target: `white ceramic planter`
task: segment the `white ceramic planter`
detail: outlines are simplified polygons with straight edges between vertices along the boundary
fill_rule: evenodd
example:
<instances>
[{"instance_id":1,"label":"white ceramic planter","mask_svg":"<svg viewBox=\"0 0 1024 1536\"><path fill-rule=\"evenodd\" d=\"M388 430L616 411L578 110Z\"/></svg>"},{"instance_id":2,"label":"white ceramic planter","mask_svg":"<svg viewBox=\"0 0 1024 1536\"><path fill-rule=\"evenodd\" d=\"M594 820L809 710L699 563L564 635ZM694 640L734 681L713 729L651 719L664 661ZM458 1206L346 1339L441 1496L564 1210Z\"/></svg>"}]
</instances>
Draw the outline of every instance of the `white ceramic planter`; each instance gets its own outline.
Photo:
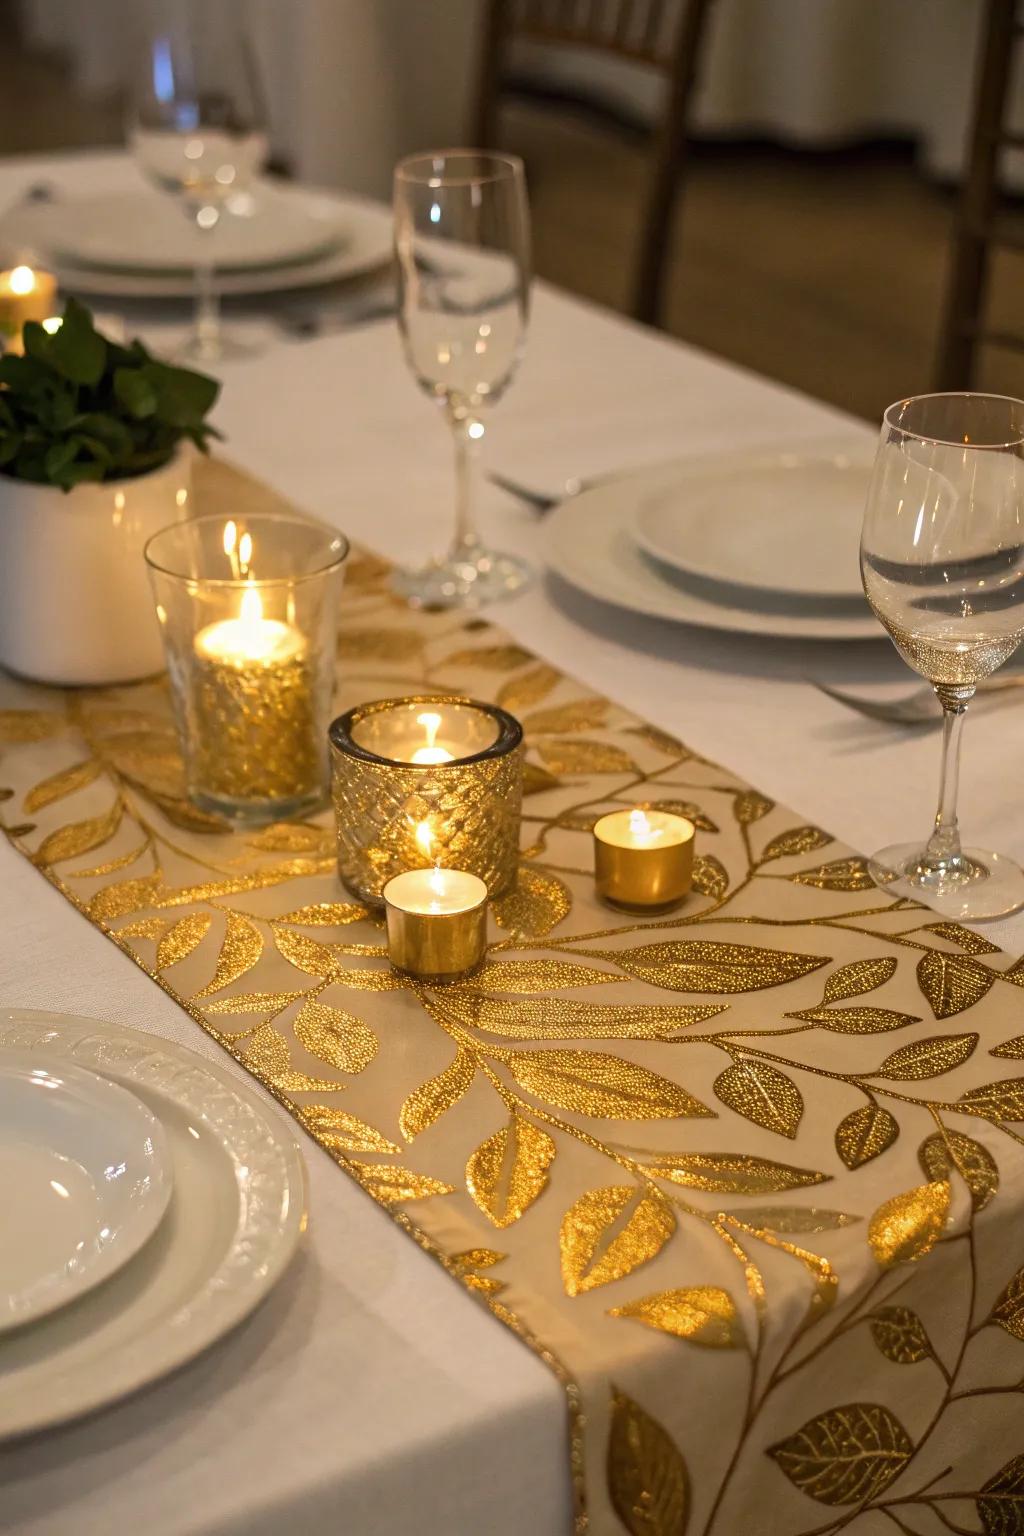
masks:
<instances>
[{"instance_id":1,"label":"white ceramic planter","mask_svg":"<svg viewBox=\"0 0 1024 1536\"><path fill-rule=\"evenodd\" d=\"M162 645L142 548L153 533L189 514L191 446L185 444L164 467L137 478L77 486L69 492L0 475L0 665L24 677L53 684L103 684L132 681L161 671L164 665Z\"/></svg>"}]
</instances>

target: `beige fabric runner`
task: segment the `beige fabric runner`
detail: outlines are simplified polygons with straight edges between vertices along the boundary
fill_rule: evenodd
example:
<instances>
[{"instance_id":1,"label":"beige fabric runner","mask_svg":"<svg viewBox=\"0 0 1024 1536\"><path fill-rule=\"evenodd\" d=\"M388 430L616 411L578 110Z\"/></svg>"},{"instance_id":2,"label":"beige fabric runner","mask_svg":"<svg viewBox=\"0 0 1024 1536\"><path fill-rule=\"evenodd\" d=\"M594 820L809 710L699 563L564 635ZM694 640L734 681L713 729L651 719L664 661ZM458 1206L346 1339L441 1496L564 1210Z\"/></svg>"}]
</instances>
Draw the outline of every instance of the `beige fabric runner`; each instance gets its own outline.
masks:
<instances>
[{"instance_id":1,"label":"beige fabric runner","mask_svg":"<svg viewBox=\"0 0 1024 1536\"><path fill-rule=\"evenodd\" d=\"M1024 1432L1020 1420L1024 1327L1024 968L969 931L877 893L856 856L677 741L575 685L477 617L412 614L388 595L385 563L364 553L350 563L339 652L338 706L430 688L496 700L522 718L530 747L519 887L495 906L488 966L466 984L421 989L388 969L381 926L338 885L330 815L250 833L227 829L187 805L165 680L124 689L63 692L0 680L0 809L11 842L263 1083L349 1174L557 1372L567 1391L578 1530L653 1536L974 1531L1024 1534ZM697 893L679 912L645 921L614 914L593 896L590 827L604 810L639 802L674 808L698 821ZM202 466L201 501L237 518L279 498L223 466Z\"/></svg>"}]
</instances>

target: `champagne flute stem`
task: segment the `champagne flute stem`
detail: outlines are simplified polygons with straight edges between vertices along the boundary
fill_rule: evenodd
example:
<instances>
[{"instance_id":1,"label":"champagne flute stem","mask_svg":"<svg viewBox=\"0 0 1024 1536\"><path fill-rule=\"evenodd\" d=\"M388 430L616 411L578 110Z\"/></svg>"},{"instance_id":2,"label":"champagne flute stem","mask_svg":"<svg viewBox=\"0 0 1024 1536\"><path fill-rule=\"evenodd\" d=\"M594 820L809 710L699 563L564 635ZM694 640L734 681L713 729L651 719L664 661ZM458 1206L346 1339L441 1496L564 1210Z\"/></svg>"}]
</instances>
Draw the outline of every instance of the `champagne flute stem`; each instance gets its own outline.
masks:
<instances>
[{"instance_id":1,"label":"champagne flute stem","mask_svg":"<svg viewBox=\"0 0 1024 1536\"><path fill-rule=\"evenodd\" d=\"M957 810L962 730L968 704L975 691L974 685L955 686L936 684L935 692L943 708L943 741L938 803L933 831L925 850L925 866L941 871L961 858L961 847Z\"/></svg>"},{"instance_id":2,"label":"champagne flute stem","mask_svg":"<svg viewBox=\"0 0 1024 1536\"><path fill-rule=\"evenodd\" d=\"M480 471L480 449L484 431L482 423L471 415L453 415L452 421L455 449L456 495L455 518L455 534L451 552L454 559L473 558L480 542L477 530L477 512Z\"/></svg>"},{"instance_id":3,"label":"champagne flute stem","mask_svg":"<svg viewBox=\"0 0 1024 1536\"><path fill-rule=\"evenodd\" d=\"M197 223L197 227L201 229L204 258L197 263L195 271L195 344L197 353L213 360L220 355L220 299L215 278L215 266L210 243L212 238L213 228L205 229Z\"/></svg>"}]
</instances>

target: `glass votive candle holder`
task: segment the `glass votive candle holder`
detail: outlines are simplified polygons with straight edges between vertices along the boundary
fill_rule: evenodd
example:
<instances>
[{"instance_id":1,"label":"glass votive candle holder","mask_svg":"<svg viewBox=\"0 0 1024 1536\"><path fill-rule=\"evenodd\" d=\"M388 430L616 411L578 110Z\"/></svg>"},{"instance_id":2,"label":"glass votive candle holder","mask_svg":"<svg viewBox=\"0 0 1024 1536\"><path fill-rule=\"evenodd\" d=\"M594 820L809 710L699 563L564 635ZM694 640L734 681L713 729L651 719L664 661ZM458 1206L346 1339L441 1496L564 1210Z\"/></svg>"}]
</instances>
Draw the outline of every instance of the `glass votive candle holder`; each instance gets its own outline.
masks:
<instances>
[{"instance_id":1,"label":"glass votive candle holder","mask_svg":"<svg viewBox=\"0 0 1024 1536\"><path fill-rule=\"evenodd\" d=\"M449 695L422 695L367 703L350 710L331 724L332 788L336 822L339 872L344 885L362 901L380 906L386 882L405 871L434 865L465 871L482 879L491 898L502 895L515 882L518 860L522 783L523 732L518 720L496 706Z\"/></svg>"},{"instance_id":2,"label":"glass votive candle holder","mask_svg":"<svg viewBox=\"0 0 1024 1536\"><path fill-rule=\"evenodd\" d=\"M57 282L54 274L26 264L20 263L0 271L0 351L19 354L24 352L23 327L27 321L52 322L57 325Z\"/></svg>"},{"instance_id":3,"label":"glass votive candle holder","mask_svg":"<svg viewBox=\"0 0 1024 1536\"><path fill-rule=\"evenodd\" d=\"M327 785L326 733L333 700L338 602L349 542L338 532L298 515L263 513L247 516L202 516L163 529L147 542L145 554L165 648L173 703L182 745L188 795L202 810L252 822L276 820L311 809L325 801Z\"/></svg>"}]
</instances>

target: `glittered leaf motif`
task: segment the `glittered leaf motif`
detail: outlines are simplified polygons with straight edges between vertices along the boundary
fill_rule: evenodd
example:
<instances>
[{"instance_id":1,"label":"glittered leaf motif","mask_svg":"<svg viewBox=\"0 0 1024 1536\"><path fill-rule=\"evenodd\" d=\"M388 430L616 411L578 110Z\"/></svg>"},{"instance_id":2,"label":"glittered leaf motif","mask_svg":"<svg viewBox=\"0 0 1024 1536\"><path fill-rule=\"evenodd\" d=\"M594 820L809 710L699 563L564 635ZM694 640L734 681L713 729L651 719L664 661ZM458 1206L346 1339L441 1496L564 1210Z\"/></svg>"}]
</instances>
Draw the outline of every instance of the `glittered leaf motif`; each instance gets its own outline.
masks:
<instances>
[{"instance_id":1,"label":"glittered leaf motif","mask_svg":"<svg viewBox=\"0 0 1024 1536\"><path fill-rule=\"evenodd\" d=\"M538 765L528 761L523 764L523 797L533 794L542 793L548 790L559 787L560 781L557 777Z\"/></svg>"},{"instance_id":2,"label":"glittered leaf motif","mask_svg":"<svg viewBox=\"0 0 1024 1536\"><path fill-rule=\"evenodd\" d=\"M576 774L632 774L638 771L636 763L623 749L612 744L585 739L552 739L540 740L535 744L546 768L555 775Z\"/></svg>"},{"instance_id":3,"label":"glittered leaf motif","mask_svg":"<svg viewBox=\"0 0 1024 1536\"><path fill-rule=\"evenodd\" d=\"M805 826L792 829L773 838L766 846L761 855L760 862L765 863L781 858L803 855L825 846L833 841L832 837L814 826Z\"/></svg>"},{"instance_id":4,"label":"glittered leaf motif","mask_svg":"<svg viewBox=\"0 0 1024 1536\"><path fill-rule=\"evenodd\" d=\"M515 884L507 894L491 903L491 912L499 927L526 937L542 937L549 933L567 916L571 908L571 896L565 884L555 876L544 871L520 866Z\"/></svg>"},{"instance_id":5,"label":"glittered leaf motif","mask_svg":"<svg viewBox=\"0 0 1024 1536\"><path fill-rule=\"evenodd\" d=\"M891 1010L873 1007L856 1006L851 1008L824 1008L794 1013L786 1016L809 1020L836 1033L859 1034L876 1034L902 1028L921 1021L918 1017Z\"/></svg>"},{"instance_id":6,"label":"glittered leaf motif","mask_svg":"<svg viewBox=\"0 0 1024 1536\"><path fill-rule=\"evenodd\" d=\"M299 823L275 823L264 828L249 840L252 847L262 851L303 853L308 852L328 853L334 845L333 829L312 827Z\"/></svg>"},{"instance_id":7,"label":"glittered leaf motif","mask_svg":"<svg viewBox=\"0 0 1024 1536\"><path fill-rule=\"evenodd\" d=\"M950 1204L950 1184L945 1180L930 1182L900 1194L884 1202L872 1215L868 1230L868 1242L880 1267L887 1268L899 1263L917 1261L931 1251L943 1231Z\"/></svg>"},{"instance_id":8,"label":"glittered leaf motif","mask_svg":"<svg viewBox=\"0 0 1024 1536\"><path fill-rule=\"evenodd\" d=\"M1017 1455L982 1486L975 1500L976 1511L982 1523L983 1536L1024 1536L1024 1455Z\"/></svg>"},{"instance_id":9,"label":"glittered leaf motif","mask_svg":"<svg viewBox=\"0 0 1024 1536\"><path fill-rule=\"evenodd\" d=\"M346 1111L327 1105L307 1105L298 1112L302 1120L323 1145L333 1150L397 1154L400 1148L365 1122Z\"/></svg>"},{"instance_id":10,"label":"glittered leaf motif","mask_svg":"<svg viewBox=\"0 0 1024 1536\"><path fill-rule=\"evenodd\" d=\"M728 891L729 877L725 868L719 860L711 855L697 855L694 861L692 881L694 889L700 894L718 901Z\"/></svg>"},{"instance_id":11,"label":"glittered leaf motif","mask_svg":"<svg viewBox=\"0 0 1024 1536\"><path fill-rule=\"evenodd\" d=\"M774 809L774 802L755 791L749 790L738 795L734 801L734 817L742 825L749 825L761 819Z\"/></svg>"},{"instance_id":12,"label":"glittered leaf motif","mask_svg":"<svg viewBox=\"0 0 1024 1536\"><path fill-rule=\"evenodd\" d=\"M339 1091L342 1085L328 1079L311 1077L304 1073L291 1069L273 1076L273 1085L283 1092L290 1094L297 1093Z\"/></svg>"},{"instance_id":13,"label":"glittered leaf motif","mask_svg":"<svg viewBox=\"0 0 1024 1536\"><path fill-rule=\"evenodd\" d=\"M412 628L390 628L376 627L363 629L346 628L338 636L338 655L349 660L379 659L387 661L404 662L416 660L422 651L423 640L419 632Z\"/></svg>"},{"instance_id":14,"label":"glittered leaf motif","mask_svg":"<svg viewBox=\"0 0 1024 1536\"><path fill-rule=\"evenodd\" d=\"M716 1193L739 1194L772 1194L816 1185L827 1181L827 1176L819 1171L795 1167L767 1159L737 1154L661 1153L646 1157L645 1163L651 1173L685 1187Z\"/></svg>"},{"instance_id":15,"label":"glittered leaf motif","mask_svg":"<svg viewBox=\"0 0 1024 1536\"><path fill-rule=\"evenodd\" d=\"M954 921L944 921L925 925L925 931L933 933L958 947L965 952L974 955L990 953L998 953L998 946L973 931Z\"/></svg>"},{"instance_id":16,"label":"glittered leaf motif","mask_svg":"<svg viewBox=\"0 0 1024 1536\"><path fill-rule=\"evenodd\" d=\"M453 1186L397 1165L371 1164L356 1161L351 1164L365 1188L381 1202L387 1204L406 1202L453 1192Z\"/></svg>"},{"instance_id":17,"label":"glittered leaf motif","mask_svg":"<svg viewBox=\"0 0 1024 1536\"><path fill-rule=\"evenodd\" d=\"M942 1036L935 1036L914 1042L888 1055L874 1074L869 1074L893 1081L919 1081L939 1076L963 1064L972 1055L979 1037L975 1032Z\"/></svg>"},{"instance_id":18,"label":"glittered leaf motif","mask_svg":"<svg viewBox=\"0 0 1024 1536\"><path fill-rule=\"evenodd\" d=\"M875 884L868 871L866 861L858 856L830 862L813 870L801 871L787 877L794 882L824 890L843 892L859 892L875 889Z\"/></svg>"},{"instance_id":19,"label":"glittered leaf motif","mask_svg":"<svg viewBox=\"0 0 1024 1536\"><path fill-rule=\"evenodd\" d=\"M689 1482L683 1458L674 1442L659 1422L652 1418L625 1394L613 1388L611 1425L607 1459L607 1480L610 1499L617 1515L630 1536L685 1536L689 1521Z\"/></svg>"},{"instance_id":20,"label":"glittered leaf motif","mask_svg":"<svg viewBox=\"0 0 1024 1536\"><path fill-rule=\"evenodd\" d=\"M339 969L334 979L341 985L351 989L375 992L405 989L409 984L408 979L390 969L345 969L339 961Z\"/></svg>"},{"instance_id":21,"label":"glittered leaf motif","mask_svg":"<svg viewBox=\"0 0 1024 1536\"><path fill-rule=\"evenodd\" d=\"M701 940L687 941L674 940L619 950L582 950L578 953L613 962L630 975L661 988L692 993L739 993L782 985L830 963L827 957L794 953L731 943Z\"/></svg>"},{"instance_id":22,"label":"glittered leaf motif","mask_svg":"<svg viewBox=\"0 0 1024 1536\"><path fill-rule=\"evenodd\" d=\"M263 951L263 937L252 921L237 912L228 912L225 931L214 975L206 987L194 995L194 999L203 999L223 989L245 974L256 965Z\"/></svg>"},{"instance_id":23,"label":"glittered leaf motif","mask_svg":"<svg viewBox=\"0 0 1024 1536\"><path fill-rule=\"evenodd\" d=\"M608 701L600 698L593 698L568 702L524 716L521 723L530 741L535 735L578 731L600 728L605 725L609 707Z\"/></svg>"},{"instance_id":24,"label":"glittered leaf motif","mask_svg":"<svg viewBox=\"0 0 1024 1536\"><path fill-rule=\"evenodd\" d=\"M474 975L472 988L459 989L472 994L483 992L526 994L539 994L566 989L621 982L622 978L610 972L564 961L563 960L540 960L488 962Z\"/></svg>"},{"instance_id":25,"label":"glittered leaf motif","mask_svg":"<svg viewBox=\"0 0 1024 1536\"><path fill-rule=\"evenodd\" d=\"M898 1476L913 1455L913 1445L901 1423L885 1405L856 1403L836 1407L809 1420L795 1434L768 1448L768 1452L792 1484L816 1501L831 1506L860 1504L878 1496Z\"/></svg>"},{"instance_id":26,"label":"glittered leaf motif","mask_svg":"<svg viewBox=\"0 0 1024 1536\"><path fill-rule=\"evenodd\" d=\"M62 770L39 783L26 794L23 804L24 811L29 814L35 813L52 803L88 785L98 777L101 767L98 760L90 759Z\"/></svg>"},{"instance_id":27,"label":"glittered leaf motif","mask_svg":"<svg viewBox=\"0 0 1024 1536\"><path fill-rule=\"evenodd\" d=\"M439 1074L429 1079L406 1098L399 1115L399 1123L403 1136L409 1141L430 1127L459 1101L471 1086L475 1073L475 1059L470 1051L460 1048L452 1062Z\"/></svg>"},{"instance_id":28,"label":"glittered leaf motif","mask_svg":"<svg viewBox=\"0 0 1024 1536\"><path fill-rule=\"evenodd\" d=\"M468 1191L478 1208L497 1228L504 1228L517 1221L541 1194L549 1181L547 1171L556 1156L556 1145L548 1133L514 1112L508 1124L479 1145L468 1160L465 1177Z\"/></svg>"},{"instance_id":29,"label":"glittered leaf motif","mask_svg":"<svg viewBox=\"0 0 1024 1536\"><path fill-rule=\"evenodd\" d=\"M876 959L860 960L841 966L826 979L824 994L824 1003L832 1003L874 990L889 980L896 971L898 961L890 956Z\"/></svg>"},{"instance_id":30,"label":"glittered leaf motif","mask_svg":"<svg viewBox=\"0 0 1024 1536\"><path fill-rule=\"evenodd\" d=\"M646 724L629 727L629 733L638 737L656 750L670 757L677 757L681 755L688 755L681 741L676 737L653 726Z\"/></svg>"},{"instance_id":31,"label":"glittered leaf motif","mask_svg":"<svg viewBox=\"0 0 1024 1536\"><path fill-rule=\"evenodd\" d=\"M502 707L514 713L523 710L545 698L554 688L560 680L561 674L549 665L538 665L502 686L497 695L496 702Z\"/></svg>"},{"instance_id":32,"label":"glittered leaf motif","mask_svg":"<svg viewBox=\"0 0 1024 1536\"><path fill-rule=\"evenodd\" d=\"M868 1103L851 1112L840 1122L835 1135L836 1148L846 1167L852 1171L871 1161L886 1151L899 1136L899 1124L889 1111L874 1103Z\"/></svg>"},{"instance_id":33,"label":"glittered leaf motif","mask_svg":"<svg viewBox=\"0 0 1024 1536\"><path fill-rule=\"evenodd\" d=\"M167 920L153 916L129 922L118 929L115 936L118 941L131 937L140 937L152 940L159 940L168 925Z\"/></svg>"},{"instance_id":34,"label":"glittered leaf motif","mask_svg":"<svg viewBox=\"0 0 1024 1536\"><path fill-rule=\"evenodd\" d=\"M312 999L305 1003L294 1022L295 1035L300 1044L313 1055L330 1065L352 1074L363 1071L374 1058L378 1049L377 1037L367 1024L342 1010Z\"/></svg>"},{"instance_id":35,"label":"glittered leaf motif","mask_svg":"<svg viewBox=\"0 0 1024 1536\"><path fill-rule=\"evenodd\" d=\"M790 1138L795 1138L803 1112L803 1099L797 1086L790 1078L768 1063L750 1059L735 1062L715 1079L714 1090L718 1098L732 1110L766 1129Z\"/></svg>"},{"instance_id":36,"label":"glittered leaf motif","mask_svg":"<svg viewBox=\"0 0 1024 1536\"><path fill-rule=\"evenodd\" d=\"M743 1328L734 1303L729 1293L712 1285L657 1292L612 1310L609 1316L635 1319L654 1329L708 1348L742 1348L745 1343Z\"/></svg>"},{"instance_id":37,"label":"glittered leaf motif","mask_svg":"<svg viewBox=\"0 0 1024 1536\"><path fill-rule=\"evenodd\" d=\"M141 855L149 850L148 840L131 851L112 859L107 860L95 865L69 872L66 878L73 879L83 879L102 878L109 874L128 867L139 859Z\"/></svg>"},{"instance_id":38,"label":"glittered leaf motif","mask_svg":"<svg viewBox=\"0 0 1024 1536\"><path fill-rule=\"evenodd\" d=\"M204 1004L204 1010L207 1014L264 1013L271 1017L282 1011L303 993L295 991L276 993L263 991L240 994L226 998L221 998Z\"/></svg>"},{"instance_id":39,"label":"glittered leaf motif","mask_svg":"<svg viewBox=\"0 0 1024 1536\"><path fill-rule=\"evenodd\" d=\"M319 902L297 909L286 914L275 920L281 923L291 923L301 926L344 926L369 917L369 909L358 904L339 902Z\"/></svg>"},{"instance_id":40,"label":"glittered leaf motif","mask_svg":"<svg viewBox=\"0 0 1024 1536\"><path fill-rule=\"evenodd\" d=\"M962 1094L957 1102L968 1111L990 1119L1014 1122L1024 1120L1024 1077L1000 1080L973 1088Z\"/></svg>"},{"instance_id":41,"label":"glittered leaf motif","mask_svg":"<svg viewBox=\"0 0 1024 1536\"><path fill-rule=\"evenodd\" d=\"M944 953L936 950L923 955L917 967L917 977L920 988L932 1008L936 1019L944 1019L972 1007L985 996L993 984L994 976L977 961L969 957Z\"/></svg>"},{"instance_id":42,"label":"glittered leaf motif","mask_svg":"<svg viewBox=\"0 0 1024 1536\"><path fill-rule=\"evenodd\" d=\"M770 1206L766 1207L753 1207L731 1210L727 1214L751 1227L786 1234L813 1234L839 1229L859 1222L862 1217L845 1212L825 1208L790 1206Z\"/></svg>"},{"instance_id":43,"label":"glittered leaf motif","mask_svg":"<svg viewBox=\"0 0 1024 1536\"><path fill-rule=\"evenodd\" d=\"M624 1005L619 1007L571 999L552 997L516 1000L460 995L449 989L444 996L444 1010L452 1013L460 1022L514 1039L665 1039L688 1027L705 1021L727 1010L726 1005L658 1006Z\"/></svg>"},{"instance_id":44,"label":"glittered leaf motif","mask_svg":"<svg viewBox=\"0 0 1024 1536\"><path fill-rule=\"evenodd\" d=\"M1015 1338L1024 1342L1024 1270L1018 1270L1013 1276L998 1298L990 1315L990 1320L1001 1327Z\"/></svg>"},{"instance_id":45,"label":"glittered leaf motif","mask_svg":"<svg viewBox=\"0 0 1024 1536\"><path fill-rule=\"evenodd\" d=\"M923 1170L930 1180L937 1181L948 1178L954 1168L967 1185L975 1212L983 1209L998 1190L999 1180L998 1168L992 1156L980 1142L959 1132L947 1129L942 1133L936 1132L925 1139L919 1148L918 1157Z\"/></svg>"},{"instance_id":46,"label":"glittered leaf motif","mask_svg":"<svg viewBox=\"0 0 1024 1536\"><path fill-rule=\"evenodd\" d=\"M162 878L158 871L146 875L108 885L91 897L87 909L90 916L101 921L106 921L138 911L151 904L162 883Z\"/></svg>"},{"instance_id":47,"label":"glittered leaf motif","mask_svg":"<svg viewBox=\"0 0 1024 1536\"><path fill-rule=\"evenodd\" d=\"M1004 1059L1019 1060L1024 1059L1024 1035L1011 1038L988 1052L991 1056Z\"/></svg>"},{"instance_id":48,"label":"glittered leaf motif","mask_svg":"<svg viewBox=\"0 0 1024 1536\"><path fill-rule=\"evenodd\" d=\"M306 974L320 978L330 978L338 974L343 967L341 959L326 945L308 936L286 929L274 928L274 941L279 953L294 966Z\"/></svg>"},{"instance_id":49,"label":"glittered leaf motif","mask_svg":"<svg viewBox=\"0 0 1024 1536\"><path fill-rule=\"evenodd\" d=\"M910 1309L902 1306L887 1306L869 1315L869 1324L871 1335L878 1349L888 1360L901 1365L915 1364L932 1357L933 1353L927 1333L918 1315Z\"/></svg>"},{"instance_id":50,"label":"glittered leaf motif","mask_svg":"<svg viewBox=\"0 0 1024 1536\"><path fill-rule=\"evenodd\" d=\"M531 653L513 643L465 649L449 654L435 664L435 668L478 668L490 671L503 672L511 671L532 661Z\"/></svg>"},{"instance_id":51,"label":"glittered leaf motif","mask_svg":"<svg viewBox=\"0 0 1024 1536\"><path fill-rule=\"evenodd\" d=\"M510 1051L506 1062L519 1085L540 1099L559 1108L595 1117L634 1120L713 1116L713 1112L677 1084L637 1064L612 1055L581 1050L557 1049L531 1052Z\"/></svg>"},{"instance_id":52,"label":"glittered leaf motif","mask_svg":"<svg viewBox=\"0 0 1024 1536\"><path fill-rule=\"evenodd\" d=\"M683 817L691 821L698 830L714 833L719 831L717 824L694 802L672 799L651 800L637 801L637 806L645 810L655 810Z\"/></svg>"},{"instance_id":53,"label":"glittered leaf motif","mask_svg":"<svg viewBox=\"0 0 1024 1536\"><path fill-rule=\"evenodd\" d=\"M465 1268L472 1268L477 1269L491 1267L503 1261L509 1255L487 1248L478 1247L450 1255L451 1262Z\"/></svg>"},{"instance_id":54,"label":"glittered leaf motif","mask_svg":"<svg viewBox=\"0 0 1024 1536\"><path fill-rule=\"evenodd\" d=\"M189 914L176 921L161 940L157 949L156 964L158 970L162 970L186 958L199 945L209 929L213 919L211 913L198 912Z\"/></svg>"},{"instance_id":55,"label":"glittered leaf motif","mask_svg":"<svg viewBox=\"0 0 1024 1536\"><path fill-rule=\"evenodd\" d=\"M42 741L53 737L66 729L67 722L62 716L41 711L2 709L0 713L0 743L11 744L24 744Z\"/></svg>"},{"instance_id":56,"label":"glittered leaf motif","mask_svg":"<svg viewBox=\"0 0 1024 1536\"><path fill-rule=\"evenodd\" d=\"M290 1067L290 1055L288 1043L283 1034L267 1024L256 1030L250 1038L246 1048L245 1056L246 1064L254 1071L272 1080Z\"/></svg>"},{"instance_id":57,"label":"glittered leaf motif","mask_svg":"<svg viewBox=\"0 0 1024 1536\"><path fill-rule=\"evenodd\" d=\"M34 856L35 863L47 866L78 856L101 846L112 838L120 825L123 814L123 805L119 799L106 814L71 824L53 832L46 837Z\"/></svg>"},{"instance_id":58,"label":"glittered leaf motif","mask_svg":"<svg viewBox=\"0 0 1024 1536\"><path fill-rule=\"evenodd\" d=\"M585 1192L564 1215L560 1230L561 1274L566 1295L573 1297L622 1278L657 1255L675 1230L675 1218L670 1203L655 1191L631 1185L596 1189Z\"/></svg>"}]
</instances>

